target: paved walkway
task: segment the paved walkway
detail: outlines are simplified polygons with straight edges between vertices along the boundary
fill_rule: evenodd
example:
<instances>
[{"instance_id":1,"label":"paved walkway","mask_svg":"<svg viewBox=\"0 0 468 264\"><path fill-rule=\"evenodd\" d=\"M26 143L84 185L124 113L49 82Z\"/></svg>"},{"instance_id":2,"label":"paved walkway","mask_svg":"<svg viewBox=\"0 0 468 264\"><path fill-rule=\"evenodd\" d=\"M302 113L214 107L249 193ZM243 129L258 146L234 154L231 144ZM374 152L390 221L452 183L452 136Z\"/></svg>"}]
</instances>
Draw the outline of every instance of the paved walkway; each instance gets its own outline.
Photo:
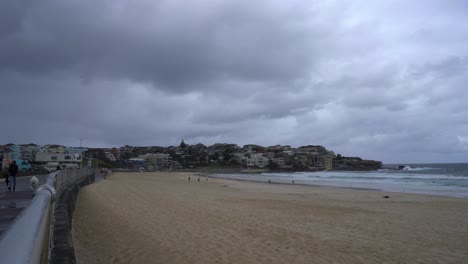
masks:
<instances>
[{"instance_id":1,"label":"paved walkway","mask_svg":"<svg viewBox=\"0 0 468 264\"><path fill-rule=\"evenodd\" d=\"M30 187L29 181L32 176L27 176L23 177L17 177L16 190L15 192L9 192L4 179L0 179L0 235L11 225L14 220L20 213L24 208L28 206L31 201L33 197L33 192ZM35 175L39 180L39 185L44 184L49 174L45 174L43 175ZM104 180L105 173L96 173L95 182L100 182L98 181Z\"/></svg>"},{"instance_id":2,"label":"paved walkway","mask_svg":"<svg viewBox=\"0 0 468 264\"><path fill-rule=\"evenodd\" d=\"M9 192L6 185L4 178L0 179L0 236L9 226L23 209L28 206L32 199L33 193L30 187L29 182L31 176L25 177L17 177L16 192ZM39 185L45 183L48 174L43 175L35 175L39 180Z\"/></svg>"}]
</instances>

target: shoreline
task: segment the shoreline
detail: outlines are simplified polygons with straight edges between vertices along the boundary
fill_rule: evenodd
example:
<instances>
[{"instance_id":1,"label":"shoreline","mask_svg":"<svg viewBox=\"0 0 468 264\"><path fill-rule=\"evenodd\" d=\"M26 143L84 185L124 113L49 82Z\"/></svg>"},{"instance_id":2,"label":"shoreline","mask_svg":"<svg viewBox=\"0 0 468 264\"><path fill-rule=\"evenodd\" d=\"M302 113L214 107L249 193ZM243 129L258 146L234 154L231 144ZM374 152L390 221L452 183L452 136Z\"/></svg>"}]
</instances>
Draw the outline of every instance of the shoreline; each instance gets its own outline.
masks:
<instances>
[{"instance_id":1,"label":"shoreline","mask_svg":"<svg viewBox=\"0 0 468 264\"><path fill-rule=\"evenodd\" d=\"M256 168L257 169L247 168L232 168L228 167L224 168L215 168L206 167L202 168L191 168L171 170L158 170L153 172L170 172L193 173L197 173L220 174L244 174L248 175L251 174L274 173L296 173L319 172L371 172L375 171L376 172L384 168L363 170L361 169L339 169L323 170L325 169L320 170L316 169L316 170L311 169L303 170L283 170L273 169L275 170Z\"/></svg>"},{"instance_id":2,"label":"shoreline","mask_svg":"<svg viewBox=\"0 0 468 264\"><path fill-rule=\"evenodd\" d=\"M429 193L407 192L392 191L376 188L354 187L338 186L330 185L310 184L301 182L299 183L293 183L273 181L267 182L269 181L264 181L252 179L244 179L236 178L224 177L219 174L215 173L211 174L212 173L193 173L193 175L210 178L227 180L244 182L259 183L269 184L276 185L295 186L314 187L321 188L319 187L342 189L346 190L369 191L380 192L383 196L391 194L398 195L417 195L439 197L451 198L464 199L468 199L468 197L464 196L460 196L440 194Z\"/></svg>"},{"instance_id":3,"label":"shoreline","mask_svg":"<svg viewBox=\"0 0 468 264\"><path fill-rule=\"evenodd\" d=\"M294 186L315 187L326 187L342 189L357 190L363 190L374 191L385 192L384 190L380 189L367 188L353 187L342 187L336 186L320 185L316 184L298 183L292 183L273 181L268 181L270 182L251 179L244 179L234 178L224 177L215 175L211 175L207 174L209 175L200 175L200 176L209 178L218 179L237 181L246 182L259 183L270 184L274 184L290 186Z\"/></svg>"}]
</instances>

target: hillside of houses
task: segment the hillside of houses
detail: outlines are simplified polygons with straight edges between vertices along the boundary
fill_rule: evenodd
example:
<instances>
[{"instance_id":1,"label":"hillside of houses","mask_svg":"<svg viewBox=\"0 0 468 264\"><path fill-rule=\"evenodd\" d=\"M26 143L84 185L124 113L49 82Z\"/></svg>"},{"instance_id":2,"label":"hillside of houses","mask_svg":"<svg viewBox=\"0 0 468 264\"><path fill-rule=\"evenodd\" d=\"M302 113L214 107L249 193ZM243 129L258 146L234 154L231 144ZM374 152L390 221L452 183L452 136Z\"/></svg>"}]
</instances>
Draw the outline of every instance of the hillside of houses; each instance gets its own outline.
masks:
<instances>
[{"instance_id":1,"label":"hillside of houses","mask_svg":"<svg viewBox=\"0 0 468 264\"><path fill-rule=\"evenodd\" d=\"M288 145L263 146L252 144L241 146L235 144L219 143L208 146L201 144L190 145L182 141L179 146L161 147L157 146L147 147L136 147L128 146L108 149L90 148L84 153L84 157L95 158L107 161L118 166L127 167L142 165L148 170L180 169L185 168L215 167L228 168L250 168L263 169L271 171L308 171L331 170L375 170L380 168L382 164L380 161L364 160L358 157L345 157L318 145L310 145L294 148Z\"/></svg>"},{"instance_id":2,"label":"hillside of houses","mask_svg":"<svg viewBox=\"0 0 468 264\"><path fill-rule=\"evenodd\" d=\"M64 167L89 166L96 166L127 169L134 169L143 167L147 170L168 170L206 168L214 167L218 168L255 169L261 169L271 171L309 171L332 170L375 170L380 168L382 163L378 161L364 160L358 157L345 157L318 145L310 145L294 148L288 145L263 146L252 144L241 146L235 144L219 143L208 146L201 144L189 145L183 141L177 146L162 147L158 146L141 147L127 146L116 148L80 148L55 145L38 146L34 144L20 145L10 144L0 147L0 157L4 168L13 159L25 159L35 167L53 166L60 165Z\"/></svg>"}]
</instances>

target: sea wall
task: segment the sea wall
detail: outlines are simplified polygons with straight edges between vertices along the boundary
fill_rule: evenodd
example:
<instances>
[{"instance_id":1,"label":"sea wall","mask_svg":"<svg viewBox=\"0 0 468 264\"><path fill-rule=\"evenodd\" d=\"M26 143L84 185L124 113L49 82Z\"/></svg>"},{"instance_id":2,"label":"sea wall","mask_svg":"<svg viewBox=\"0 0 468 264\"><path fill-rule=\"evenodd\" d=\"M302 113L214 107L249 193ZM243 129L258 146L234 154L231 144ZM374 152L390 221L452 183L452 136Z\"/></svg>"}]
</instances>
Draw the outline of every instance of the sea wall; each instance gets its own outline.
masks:
<instances>
[{"instance_id":1,"label":"sea wall","mask_svg":"<svg viewBox=\"0 0 468 264\"><path fill-rule=\"evenodd\" d=\"M95 178L95 174L92 174L79 183L62 191L58 198L55 210L51 220L53 227L52 233L53 235L50 256L50 264L69 263L76 263L72 234L71 232L73 215L77 198L81 188L94 182Z\"/></svg>"}]
</instances>

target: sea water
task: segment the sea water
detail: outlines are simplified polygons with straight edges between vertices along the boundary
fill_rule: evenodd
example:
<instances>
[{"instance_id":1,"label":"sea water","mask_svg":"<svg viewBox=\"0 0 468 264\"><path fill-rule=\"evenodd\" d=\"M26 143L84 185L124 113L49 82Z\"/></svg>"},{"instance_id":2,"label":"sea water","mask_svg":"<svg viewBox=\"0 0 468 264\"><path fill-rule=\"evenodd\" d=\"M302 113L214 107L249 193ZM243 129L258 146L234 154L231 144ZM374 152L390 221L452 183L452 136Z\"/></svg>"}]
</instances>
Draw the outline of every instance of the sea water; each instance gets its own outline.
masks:
<instances>
[{"instance_id":1,"label":"sea water","mask_svg":"<svg viewBox=\"0 0 468 264\"><path fill-rule=\"evenodd\" d=\"M468 163L462 164L408 164L401 170L397 170L398 165L384 165L388 169L383 169L376 171L330 171L308 172L273 173L253 174L224 174L219 176L225 178L230 178L235 179L277 183L298 184L330 186L346 188L358 188L373 189L391 192L395 192L438 195L468 198Z\"/></svg>"}]
</instances>

